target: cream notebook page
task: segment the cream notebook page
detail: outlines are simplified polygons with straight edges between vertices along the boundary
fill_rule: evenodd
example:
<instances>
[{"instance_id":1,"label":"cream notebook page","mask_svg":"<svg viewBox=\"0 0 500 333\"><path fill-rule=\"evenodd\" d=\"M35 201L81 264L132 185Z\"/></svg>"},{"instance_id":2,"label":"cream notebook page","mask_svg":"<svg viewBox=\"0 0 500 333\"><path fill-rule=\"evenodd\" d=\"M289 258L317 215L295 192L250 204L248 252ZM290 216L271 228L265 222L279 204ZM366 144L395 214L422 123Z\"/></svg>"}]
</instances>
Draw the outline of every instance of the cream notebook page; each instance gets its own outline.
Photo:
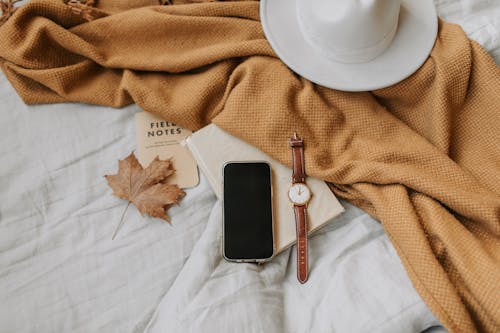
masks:
<instances>
[{"instance_id":1,"label":"cream notebook page","mask_svg":"<svg viewBox=\"0 0 500 333\"><path fill-rule=\"evenodd\" d=\"M211 124L196 132L187 138L186 142L200 168L208 179L217 197L221 199L223 195L223 186L222 171L224 163L232 161L266 161L270 163L272 169L273 189L274 231L276 253L280 252L293 244L296 240L295 218L292 206L288 198L288 189L291 183L292 170L271 158L256 148L227 133L215 125ZM310 233L327 223L344 211L344 209L324 181L314 178L308 177L307 182L313 195L307 209L308 215L308 228Z\"/></svg>"}]
</instances>

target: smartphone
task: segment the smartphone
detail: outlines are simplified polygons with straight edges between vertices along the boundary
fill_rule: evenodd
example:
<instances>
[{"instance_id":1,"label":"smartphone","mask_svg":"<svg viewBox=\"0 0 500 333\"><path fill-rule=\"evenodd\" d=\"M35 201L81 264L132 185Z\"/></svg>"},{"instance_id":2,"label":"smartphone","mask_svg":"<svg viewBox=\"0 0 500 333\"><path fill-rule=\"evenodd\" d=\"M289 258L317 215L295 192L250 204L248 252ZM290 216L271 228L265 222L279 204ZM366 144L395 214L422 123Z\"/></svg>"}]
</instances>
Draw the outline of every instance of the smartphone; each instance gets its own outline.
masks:
<instances>
[{"instance_id":1,"label":"smartphone","mask_svg":"<svg viewBox=\"0 0 500 333\"><path fill-rule=\"evenodd\" d=\"M227 162L223 168L223 255L226 260L240 262L263 262L271 258L274 254L274 238L272 192L272 174L270 165L266 162Z\"/></svg>"}]
</instances>

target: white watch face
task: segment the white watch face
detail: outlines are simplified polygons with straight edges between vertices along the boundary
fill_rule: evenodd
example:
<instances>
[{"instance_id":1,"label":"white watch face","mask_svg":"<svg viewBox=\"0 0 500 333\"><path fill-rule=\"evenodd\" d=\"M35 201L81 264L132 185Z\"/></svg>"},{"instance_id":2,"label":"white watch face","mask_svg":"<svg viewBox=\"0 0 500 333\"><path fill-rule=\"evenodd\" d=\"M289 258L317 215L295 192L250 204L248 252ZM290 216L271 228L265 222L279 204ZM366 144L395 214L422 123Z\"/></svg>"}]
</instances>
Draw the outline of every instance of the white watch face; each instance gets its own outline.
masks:
<instances>
[{"instance_id":1,"label":"white watch face","mask_svg":"<svg viewBox=\"0 0 500 333\"><path fill-rule=\"evenodd\" d=\"M306 185L302 183L297 183L295 184L294 184L290 187L288 195L291 202L296 205L304 205L310 200L311 196L311 192L307 185Z\"/></svg>"}]
</instances>

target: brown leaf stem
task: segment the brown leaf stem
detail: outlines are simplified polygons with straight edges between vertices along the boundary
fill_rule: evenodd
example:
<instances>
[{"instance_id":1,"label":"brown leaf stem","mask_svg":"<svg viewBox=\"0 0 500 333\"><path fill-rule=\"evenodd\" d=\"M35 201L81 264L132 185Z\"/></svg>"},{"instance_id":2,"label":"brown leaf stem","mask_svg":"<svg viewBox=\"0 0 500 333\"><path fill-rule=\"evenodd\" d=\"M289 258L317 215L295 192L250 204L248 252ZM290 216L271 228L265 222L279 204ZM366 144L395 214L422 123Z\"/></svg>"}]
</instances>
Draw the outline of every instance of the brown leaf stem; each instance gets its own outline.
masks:
<instances>
[{"instance_id":1,"label":"brown leaf stem","mask_svg":"<svg viewBox=\"0 0 500 333\"><path fill-rule=\"evenodd\" d=\"M114 240L120 228L123 223L125 214L128 208L129 207L131 202L129 201L123 212L119 223L116 228L112 237L112 240Z\"/></svg>"}]
</instances>

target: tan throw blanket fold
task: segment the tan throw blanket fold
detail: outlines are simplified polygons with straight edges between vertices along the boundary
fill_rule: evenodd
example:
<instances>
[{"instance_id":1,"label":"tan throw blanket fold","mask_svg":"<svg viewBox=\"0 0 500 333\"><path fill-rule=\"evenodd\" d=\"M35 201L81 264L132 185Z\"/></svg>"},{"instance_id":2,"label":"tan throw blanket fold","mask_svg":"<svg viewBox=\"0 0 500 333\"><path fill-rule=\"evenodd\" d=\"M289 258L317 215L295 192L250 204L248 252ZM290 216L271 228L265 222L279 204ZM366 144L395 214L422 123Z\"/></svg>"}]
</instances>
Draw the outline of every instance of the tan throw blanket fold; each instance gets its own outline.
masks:
<instances>
[{"instance_id":1,"label":"tan throw blanket fold","mask_svg":"<svg viewBox=\"0 0 500 333\"><path fill-rule=\"evenodd\" d=\"M146 7L123 11L119 8L104 9L112 0L96 2L103 10L83 8L83 13L59 0L34 0L17 10L0 28L0 55L2 69L21 97L28 104L71 101L120 107L131 103L193 130L213 122L286 164L291 165L287 137L295 130L305 137L307 167L310 174L328 181L336 195L348 199L380 220L394 245L415 287L430 308L451 332L500 332L500 69L478 44L469 40L459 26L441 22L438 39L429 59L417 73L397 85L369 93L345 93L317 86L291 72L276 56L265 39L259 20L259 3L254 1Z\"/></svg>"}]
</instances>

